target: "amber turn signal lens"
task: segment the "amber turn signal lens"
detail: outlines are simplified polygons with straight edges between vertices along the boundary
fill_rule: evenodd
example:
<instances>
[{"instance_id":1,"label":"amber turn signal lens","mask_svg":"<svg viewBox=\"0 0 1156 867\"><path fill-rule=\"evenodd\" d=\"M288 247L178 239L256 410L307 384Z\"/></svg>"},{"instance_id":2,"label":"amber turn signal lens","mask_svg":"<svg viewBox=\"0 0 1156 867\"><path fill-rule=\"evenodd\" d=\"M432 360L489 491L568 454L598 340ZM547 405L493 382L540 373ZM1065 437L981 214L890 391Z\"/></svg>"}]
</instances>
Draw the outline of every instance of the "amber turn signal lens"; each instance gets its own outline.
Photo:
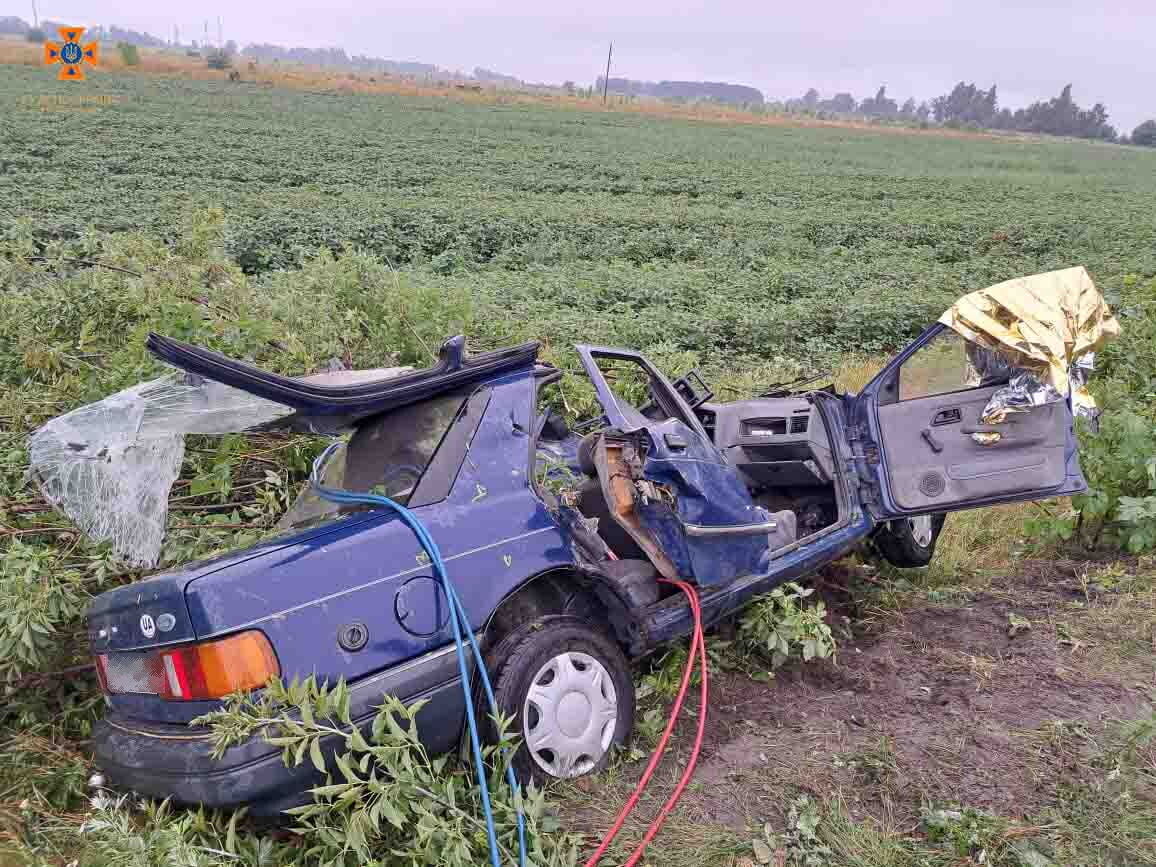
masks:
<instances>
[{"instance_id":1,"label":"amber turn signal lens","mask_svg":"<svg viewBox=\"0 0 1156 867\"><path fill-rule=\"evenodd\" d=\"M176 700L203 700L221 698L233 693L262 687L281 672L272 646L261 631L251 630L210 642L144 651L116 652L96 655L95 662L102 689L109 694L150 694Z\"/></svg>"},{"instance_id":2,"label":"amber turn signal lens","mask_svg":"<svg viewBox=\"0 0 1156 867\"><path fill-rule=\"evenodd\" d=\"M271 645L262 632L252 630L214 641L158 651L164 676L161 694L167 698L182 700L200 700L220 698L233 693L261 687L281 672Z\"/></svg>"}]
</instances>

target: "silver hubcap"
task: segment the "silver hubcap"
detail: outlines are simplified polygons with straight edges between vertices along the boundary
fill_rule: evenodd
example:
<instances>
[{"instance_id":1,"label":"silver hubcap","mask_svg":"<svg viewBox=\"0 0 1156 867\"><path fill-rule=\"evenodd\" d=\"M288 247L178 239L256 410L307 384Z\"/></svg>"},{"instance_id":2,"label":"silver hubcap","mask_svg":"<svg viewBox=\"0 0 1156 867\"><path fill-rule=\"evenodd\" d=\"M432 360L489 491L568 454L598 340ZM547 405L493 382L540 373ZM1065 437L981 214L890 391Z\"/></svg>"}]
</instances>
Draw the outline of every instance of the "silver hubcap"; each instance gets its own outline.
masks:
<instances>
[{"instance_id":1,"label":"silver hubcap","mask_svg":"<svg viewBox=\"0 0 1156 867\"><path fill-rule=\"evenodd\" d=\"M523 707L523 736L532 757L539 767L555 778L572 778L589 772L609 749L617 722L617 698L612 678L601 663L588 654L570 651L555 656L539 669L532 682Z\"/></svg>"},{"instance_id":2,"label":"silver hubcap","mask_svg":"<svg viewBox=\"0 0 1156 867\"><path fill-rule=\"evenodd\" d=\"M924 548L929 547L932 541L933 531L932 515L925 515L908 519L909 528L916 544Z\"/></svg>"}]
</instances>

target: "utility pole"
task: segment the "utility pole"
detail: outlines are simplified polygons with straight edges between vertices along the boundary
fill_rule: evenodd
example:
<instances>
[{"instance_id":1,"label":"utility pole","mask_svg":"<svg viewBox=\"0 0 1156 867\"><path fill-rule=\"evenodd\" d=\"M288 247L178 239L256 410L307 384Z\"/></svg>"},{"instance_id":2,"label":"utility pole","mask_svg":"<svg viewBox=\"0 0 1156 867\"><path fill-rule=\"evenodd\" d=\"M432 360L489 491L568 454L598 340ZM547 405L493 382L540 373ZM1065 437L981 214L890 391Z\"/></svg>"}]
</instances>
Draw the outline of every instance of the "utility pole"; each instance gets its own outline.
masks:
<instances>
[{"instance_id":1,"label":"utility pole","mask_svg":"<svg viewBox=\"0 0 1156 867\"><path fill-rule=\"evenodd\" d=\"M38 15L35 0L32 0L32 7L34 22L34 28L39 29L38 19Z\"/></svg>"},{"instance_id":2,"label":"utility pole","mask_svg":"<svg viewBox=\"0 0 1156 867\"><path fill-rule=\"evenodd\" d=\"M604 77L603 98L603 104L606 105L607 101L607 96L611 59L613 45L611 41L609 47L606 68L606 72Z\"/></svg>"},{"instance_id":3,"label":"utility pole","mask_svg":"<svg viewBox=\"0 0 1156 867\"><path fill-rule=\"evenodd\" d=\"M208 24L208 20L204 19L204 24L203 43L206 48L208 45L209 37Z\"/></svg>"},{"instance_id":4,"label":"utility pole","mask_svg":"<svg viewBox=\"0 0 1156 867\"><path fill-rule=\"evenodd\" d=\"M218 16L218 46L223 46L223 38L222 21L220 16Z\"/></svg>"}]
</instances>

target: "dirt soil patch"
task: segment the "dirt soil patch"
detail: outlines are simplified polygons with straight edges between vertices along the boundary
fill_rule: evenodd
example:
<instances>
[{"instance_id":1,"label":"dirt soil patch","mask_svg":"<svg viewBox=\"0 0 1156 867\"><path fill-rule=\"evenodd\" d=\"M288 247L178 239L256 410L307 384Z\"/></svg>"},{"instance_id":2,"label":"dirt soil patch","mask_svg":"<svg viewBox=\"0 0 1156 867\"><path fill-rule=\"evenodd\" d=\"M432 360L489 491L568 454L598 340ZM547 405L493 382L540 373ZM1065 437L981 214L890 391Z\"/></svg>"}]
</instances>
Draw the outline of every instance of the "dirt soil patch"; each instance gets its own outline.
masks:
<instances>
[{"instance_id":1,"label":"dirt soil patch","mask_svg":"<svg viewBox=\"0 0 1156 867\"><path fill-rule=\"evenodd\" d=\"M686 822L739 832L782 817L791 794L803 791L822 797L841 794L853 817L875 816L894 829L915 828L921 803L952 803L979 808L1011 818L1027 817L1054 798L1064 756L1057 737L1067 732L1097 732L1111 720L1132 719L1145 712L1156 688L1153 595L1129 595L1129 617L1114 612L1111 592L1082 583L1076 563L1028 561L1014 576L995 580L982 589L930 595L903 611L852 623L852 639L841 641L837 662L794 667L765 684L740 673L719 673L712 679L707 738L695 780L677 810ZM604 824L604 811L616 809L644 766L639 760L600 784L599 805L582 804L568 817L578 829L596 834ZM677 745L655 778L651 800L661 804L685 760L694 725L686 720L676 731ZM827 601L837 619L847 606L837 593Z\"/></svg>"}]
</instances>

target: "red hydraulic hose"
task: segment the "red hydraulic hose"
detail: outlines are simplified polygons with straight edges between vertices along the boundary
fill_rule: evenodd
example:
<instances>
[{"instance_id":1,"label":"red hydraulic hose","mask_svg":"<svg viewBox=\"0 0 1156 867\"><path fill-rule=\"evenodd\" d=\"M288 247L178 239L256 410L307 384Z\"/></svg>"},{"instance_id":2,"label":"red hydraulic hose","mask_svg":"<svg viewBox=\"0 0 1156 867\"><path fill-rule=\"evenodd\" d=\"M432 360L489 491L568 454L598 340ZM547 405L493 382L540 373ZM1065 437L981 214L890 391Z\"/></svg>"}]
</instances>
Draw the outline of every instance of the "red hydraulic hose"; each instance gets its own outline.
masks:
<instances>
[{"instance_id":1,"label":"red hydraulic hose","mask_svg":"<svg viewBox=\"0 0 1156 867\"><path fill-rule=\"evenodd\" d=\"M685 581L658 579L678 587L689 599L695 623L690 651L677 694L667 724L651 757L634 791L615 819L597 849L585 863L584 867L595 867L611 844L636 806L641 795L653 774L665 750L687 692L697 653L702 669L701 681L702 685L698 730L688 765L674 792L647 831L642 842L626 864L635 865L646 847L656 834L679 798L690 778L700 750L705 724L707 697L707 673L705 644L701 621L701 609L695 589Z\"/></svg>"},{"instance_id":2,"label":"red hydraulic hose","mask_svg":"<svg viewBox=\"0 0 1156 867\"><path fill-rule=\"evenodd\" d=\"M641 859L646 848L656 835L680 798L692 776L697 762L703 741L707 714L708 694L708 668L702 624L700 603L694 588L685 582L678 582L689 600L694 614L701 675L700 702L697 730L690 756L683 774L671 795L651 824L637 848L630 858L625 862L624 867L634 867Z\"/></svg>"}]
</instances>

